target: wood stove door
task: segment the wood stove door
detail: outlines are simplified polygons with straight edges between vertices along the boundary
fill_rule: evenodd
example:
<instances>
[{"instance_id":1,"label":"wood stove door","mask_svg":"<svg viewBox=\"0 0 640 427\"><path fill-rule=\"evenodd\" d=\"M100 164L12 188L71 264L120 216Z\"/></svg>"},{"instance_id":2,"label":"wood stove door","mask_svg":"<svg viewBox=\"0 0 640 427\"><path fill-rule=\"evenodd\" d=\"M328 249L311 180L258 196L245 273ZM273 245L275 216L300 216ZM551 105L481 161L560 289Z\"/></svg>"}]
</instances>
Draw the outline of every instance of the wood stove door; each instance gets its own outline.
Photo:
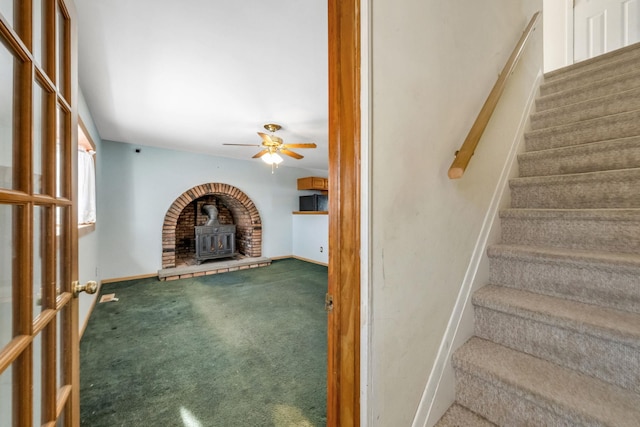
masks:
<instances>
[{"instance_id":1,"label":"wood stove door","mask_svg":"<svg viewBox=\"0 0 640 427\"><path fill-rule=\"evenodd\" d=\"M215 232L217 233L201 234L196 236L196 259L199 263L204 260L231 256L235 254L235 232Z\"/></svg>"},{"instance_id":2,"label":"wood stove door","mask_svg":"<svg viewBox=\"0 0 640 427\"><path fill-rule=\"evenodd\" d=\"M222 256L226 256L234 254L235 242L235 233L220 233L213 236L212 246L214 250L215 255Z\"/></svg>"}]
</instances>

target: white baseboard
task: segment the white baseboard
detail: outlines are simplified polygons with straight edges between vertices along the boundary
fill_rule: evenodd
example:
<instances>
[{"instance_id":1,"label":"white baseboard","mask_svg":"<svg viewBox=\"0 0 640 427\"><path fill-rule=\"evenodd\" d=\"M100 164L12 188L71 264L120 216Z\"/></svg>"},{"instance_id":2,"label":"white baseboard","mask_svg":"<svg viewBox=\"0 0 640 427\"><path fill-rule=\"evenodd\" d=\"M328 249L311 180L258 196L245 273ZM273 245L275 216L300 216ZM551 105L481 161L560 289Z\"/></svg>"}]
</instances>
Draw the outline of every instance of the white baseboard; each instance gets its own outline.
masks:
<instances>
[{"instance_id":1,"label":"white baseboard","mask_svg":"<svg viewBox=\"0 0 640 427\"><path fill-rule=\"evenodd\" d=\"M329 264L322 262L306 258L293 255L291 258L315 264L327 267L328 265Z\"/></svg>"},{"instance_id":2,"label":"white baseboard","mask_svg":"<svg viewBox=\"0 0 640 427\"><path fill-rule=\"evenodd\" d=\"M152 273L132 276L113 278L104 279L102 280L102 284L104 284L124 281L135 280L149 278L154 277L158 277L158 273L156 272L157 273Z\"/></svg>"}]
</instances>

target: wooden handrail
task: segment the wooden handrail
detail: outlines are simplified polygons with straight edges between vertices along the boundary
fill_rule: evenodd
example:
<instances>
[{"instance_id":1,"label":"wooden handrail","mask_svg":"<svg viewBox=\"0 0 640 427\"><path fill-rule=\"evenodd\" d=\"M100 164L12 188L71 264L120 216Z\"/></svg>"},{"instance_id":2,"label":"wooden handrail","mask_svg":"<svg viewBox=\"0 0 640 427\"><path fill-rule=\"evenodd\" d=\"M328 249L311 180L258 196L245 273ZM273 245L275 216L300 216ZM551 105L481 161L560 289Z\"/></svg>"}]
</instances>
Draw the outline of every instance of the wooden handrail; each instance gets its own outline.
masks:
<instances>
[{"instance_id":1,"label":"wooden handrail","mask_svg":"<svg viewBox=\"0 0 640 427\"><path fill-rule=\"evenodd\" d=\"M457 179L462 177L482 135L505 88L508 78L512 73L519 60L526 43L532 34L539 16L540 12L536 12L532 17L504 67L495 84L470 130L461 148L456 152L454 160L448 171L448 177L451 179Z\"/></svg>"}]
</instances>

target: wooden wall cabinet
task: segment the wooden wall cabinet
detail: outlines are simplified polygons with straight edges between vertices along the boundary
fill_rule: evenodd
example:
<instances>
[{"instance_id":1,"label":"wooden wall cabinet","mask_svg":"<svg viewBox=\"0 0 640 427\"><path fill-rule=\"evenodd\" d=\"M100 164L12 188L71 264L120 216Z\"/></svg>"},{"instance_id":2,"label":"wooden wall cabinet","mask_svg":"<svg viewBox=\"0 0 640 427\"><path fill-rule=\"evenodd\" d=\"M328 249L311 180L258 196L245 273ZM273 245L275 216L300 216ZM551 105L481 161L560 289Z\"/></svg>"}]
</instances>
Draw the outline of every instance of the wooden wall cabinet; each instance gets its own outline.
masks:
<instances>
[{"instance_id":1,"label":"wooden wall cabinet","mask_svg":"<svg viewBox=\"0 0 640 427\"><path fill-rule=\"evenodd\" d=\"M297 179L297 190L309 190L328 191L328 179L320 177L305 177Z\"/></svg>"}]
</instances>

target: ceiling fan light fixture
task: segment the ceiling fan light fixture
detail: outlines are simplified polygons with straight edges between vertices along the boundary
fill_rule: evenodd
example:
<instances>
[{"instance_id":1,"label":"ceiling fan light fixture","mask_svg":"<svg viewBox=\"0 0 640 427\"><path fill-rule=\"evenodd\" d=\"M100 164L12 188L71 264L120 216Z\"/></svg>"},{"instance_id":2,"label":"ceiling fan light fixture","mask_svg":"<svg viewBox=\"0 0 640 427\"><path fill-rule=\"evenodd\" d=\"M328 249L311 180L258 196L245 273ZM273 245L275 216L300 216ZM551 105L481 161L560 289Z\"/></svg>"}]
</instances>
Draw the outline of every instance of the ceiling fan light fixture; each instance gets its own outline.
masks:
<instances>
[{"instance_id":1,"label":"ceiling fan light fixture","mask_svg":"<svg viewBox=\"0 0 640 427\"><path fill-rule=\"evenodd\" d=\"M280 164L283 160L281 156L276 153L267 153L260 158L266 163L271 165L275 164L276 165Z\"/></svg>"}]
</instances>

